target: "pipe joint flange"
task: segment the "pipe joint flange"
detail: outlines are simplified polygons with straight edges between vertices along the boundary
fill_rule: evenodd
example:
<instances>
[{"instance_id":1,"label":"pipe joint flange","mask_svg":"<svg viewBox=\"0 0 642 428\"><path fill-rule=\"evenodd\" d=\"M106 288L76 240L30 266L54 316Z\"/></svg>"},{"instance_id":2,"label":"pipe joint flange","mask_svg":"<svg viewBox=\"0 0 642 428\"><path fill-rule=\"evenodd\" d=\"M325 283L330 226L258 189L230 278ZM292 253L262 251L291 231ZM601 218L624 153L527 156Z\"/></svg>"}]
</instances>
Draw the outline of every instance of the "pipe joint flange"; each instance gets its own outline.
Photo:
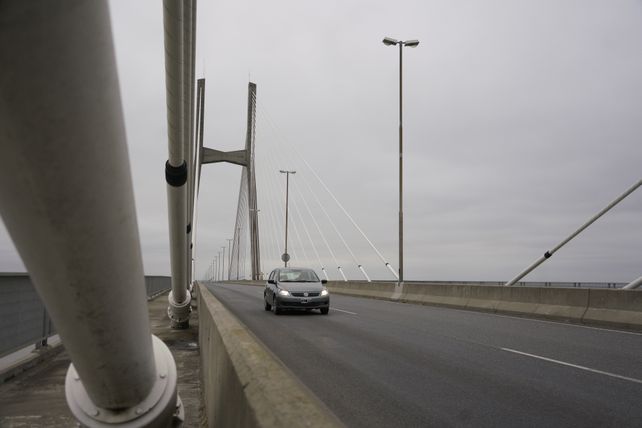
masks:
<instances>
[{"instance_id":1,"label":"pipe joint flange","mask_svg":"<svg viewBox=\"0 0 642 428\"><path fill-rule=\"evenodd\" d=\"M87 393L73 364L70 365L66 375L65 392L67 402L72 413L81 426L105 428L112 427L126 428L160 426L180 426L184 419L184 411L182 403L177 393L177 377L176 364L168 347L156 336L152 335L153 349L156 368L156 379L146 398L134 406L118 410L102 408L95 405Z\"/></svg>"},{"instance_id":2,"label":"pipe joint flange","mask_svg":"<svg viewBox=\"0 0 642 428\"><path fill-rule=\"evenodd\" d=\"M189 321L189 317L191 312L191 293L186 293L186 297L184 301L180 303L177 303L174 298L173 291L170 291L168 298L169 305L168 308L168 316L173 323L184 323Z\"/></svg>"}]
</instances>

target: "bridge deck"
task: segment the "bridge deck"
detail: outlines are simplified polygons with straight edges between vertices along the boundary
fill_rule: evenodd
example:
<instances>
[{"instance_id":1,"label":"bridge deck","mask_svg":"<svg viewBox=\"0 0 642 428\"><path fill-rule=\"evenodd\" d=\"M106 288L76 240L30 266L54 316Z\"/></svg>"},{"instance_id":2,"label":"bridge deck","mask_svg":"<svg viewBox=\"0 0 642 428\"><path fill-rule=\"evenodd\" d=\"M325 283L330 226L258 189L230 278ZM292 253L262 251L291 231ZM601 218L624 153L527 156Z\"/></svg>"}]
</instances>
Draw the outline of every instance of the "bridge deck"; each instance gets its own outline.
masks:
<instances>
[{"instance_id":1,"label":"bridge deck","mask_svg":"<svg viewBox=\"0 0 642 428\"><path fill-rule=\"evenodd\" d=\"M64 380L70 360L64 349L53 358L19 375L0 386L0 427L62 427L75 426L75 421L67 407L64 391ZM171 330L166 313L167 305L166 295L149 302L149 310L152 332L160 338L169 346L176 361L179 379L178 384L179 394L185 408L186 419L184 426L191 427L204 426L204 418L199 369L198 324L196 308L190 320L191 328L184 330Z\"/></svg>"}]
</instances>

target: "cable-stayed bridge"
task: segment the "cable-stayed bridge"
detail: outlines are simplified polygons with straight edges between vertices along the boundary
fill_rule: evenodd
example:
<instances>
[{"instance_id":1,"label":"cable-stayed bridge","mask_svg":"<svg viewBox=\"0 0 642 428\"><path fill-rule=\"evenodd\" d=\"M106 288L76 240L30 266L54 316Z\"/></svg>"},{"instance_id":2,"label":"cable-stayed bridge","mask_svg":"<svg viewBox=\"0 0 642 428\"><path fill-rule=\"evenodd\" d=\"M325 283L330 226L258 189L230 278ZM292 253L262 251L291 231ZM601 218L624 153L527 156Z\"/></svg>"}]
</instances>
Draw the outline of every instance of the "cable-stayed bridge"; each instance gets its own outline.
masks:
<instances>
[{"instance_id":1,"label":"cable-stayed bridge","mask_svg":"<svg viewBox=\"0 0 642 428\"><path fill-rule=\"evenodd\" d=\"M314 268L326 279L356 279L371 280L360 257L373 262L377 279L398 279L396 271L337 198L319 174L291 143L285 139L269 114L257 99L257 86L252 82L248 86L248 112L246 146L245 150L226 153L204 147L203 152L203 163L228 162L243 166L234 229L228 244L227 258L224 247L206 273L206 277L224 279L261 279L268 270L283 263L281 257L285 250L286 216L286 205L290 209L287 218L289 235L288 242L291 265ZM285 167L292 170L293 176L286 181L282 174ZM368 252L353 250L354 242L365 245ZM256 134L267 145L256 145ZM250 159L249 163L243 162L244 157ZM204 88L204 80L199 83Z\"/></svg>"},{"instance_id":2,"label":"cable-stayed bridge","mask_svg":"<svg viewBox=\"0 0 642 428\"><path fill-rule=\"evenodd\" d=\"M287 144L284 154L261 144L262 131L279 135L278 126L259 102L257 85L249 84L245 142L239 150L224 152L206 142L204 82L195 80L196 1L163 1L168 136L166 174L171 265L167 299L149 286L144 277L108 8L106 2L60 2L7 3L0 6L0 127L4 165L0 173L0 212L29 274L2 277L2 307L3 335L26 338L2 349L2 355L36 339L39 345L29 371L19 360L0 389L0 420L3 426L68 426L75 420L82 426L469 426L640 426L642 412L636 401L642 389L641 355L642 295L636 290L642 279L596 289L574 284L519 287L521 279L642 185L635 183L512 280L496 284L399 282L393 265L324 182L324 175L298 154L295 145ZM194 280L194 253L198 246L197 201L204 193L199 176L203 166L227 161L242 167L235 223L227 252L200 282ZM277 317L264 310L263 279L286 252L293 263L320 271L332 296L330 317L301 312ZM65 353L48 353L51 333L59 335ZM28 323L42 328L42 335L20 329ZM32 286L43 305L32 293L27 306L21 297ZM290 208L288 242L284 206Z\"/></svg>"}]
</instances>

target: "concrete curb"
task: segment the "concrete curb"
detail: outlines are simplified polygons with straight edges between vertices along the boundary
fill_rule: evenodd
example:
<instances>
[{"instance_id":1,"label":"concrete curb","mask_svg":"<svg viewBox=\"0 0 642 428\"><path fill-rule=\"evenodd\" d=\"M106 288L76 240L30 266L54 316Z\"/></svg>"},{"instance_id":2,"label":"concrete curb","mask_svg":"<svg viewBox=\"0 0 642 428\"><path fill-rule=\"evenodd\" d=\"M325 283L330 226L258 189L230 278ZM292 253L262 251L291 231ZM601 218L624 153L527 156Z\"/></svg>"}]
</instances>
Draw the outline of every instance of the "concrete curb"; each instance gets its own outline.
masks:
<instances>
[{"instance_id":1,"label":"concrete curb","mask_svg":"<svg viewBox=\"0 0 642 428\"><path fill-rule=\"evenodd\" d=\"M277 359L261 344L237 318L233 315L205 288L197 284L199 302L199 341L201 348L201 365L202 387L206 414L209 426L224 427L340 427L344 425Z\"/></svg>"},{"instance_id":2,"label":"concrete curb","mask_svg":"<svg viewBox=\"0 0 642 428\"><path fill-rule=\"evenodd\" d=\"M61 342L57 342L57 343L36 349L31 351L29 355L23 358L0 372L0 384L1 384L30 369L44 361L54 357L60 353L64 348Z\"/></svg>"}]
</instances>

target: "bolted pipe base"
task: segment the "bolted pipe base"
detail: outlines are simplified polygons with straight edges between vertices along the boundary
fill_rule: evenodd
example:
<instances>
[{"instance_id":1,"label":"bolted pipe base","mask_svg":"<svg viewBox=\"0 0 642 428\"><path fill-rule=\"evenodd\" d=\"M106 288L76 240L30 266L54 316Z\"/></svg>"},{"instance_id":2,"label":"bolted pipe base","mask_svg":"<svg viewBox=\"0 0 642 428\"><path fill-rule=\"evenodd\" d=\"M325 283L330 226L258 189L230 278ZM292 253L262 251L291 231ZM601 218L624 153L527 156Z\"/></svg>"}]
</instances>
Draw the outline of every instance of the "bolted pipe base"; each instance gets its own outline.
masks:
<instances>
[{"instance_id":1,"label":"bolted pipe base","mask_svg":"<svg viewBox=\"0 0 642 428\"><path fill-rule=\"evenodd\" d=\"M70 365L66 376L65 387L66 400L72 413L81 426L94 427L173 427L180 426L184 419L184 410L180 399L177 393L177 374L175 362L169 349L158 337L152 335L154 357L156 365L156 379L148 395L143 401L132 407L121 409L106 409L95 406L87 393L73 364Z\"/></svg>"},{"instance_id":2,"label":"bolted pipe base","mask_svg":"<svg viewBox=\"0 0 642 428\"><path fill-rule=\"evenodd\" d=\"M191 311L191 292L186 293L186 300L180 303L177 303L174 298L173 291L169 292L168 299L169 304L168 309L168 316L170 319L172 329L187 329L189 326L189 319Z\"/></svg>"}]
</instances>

